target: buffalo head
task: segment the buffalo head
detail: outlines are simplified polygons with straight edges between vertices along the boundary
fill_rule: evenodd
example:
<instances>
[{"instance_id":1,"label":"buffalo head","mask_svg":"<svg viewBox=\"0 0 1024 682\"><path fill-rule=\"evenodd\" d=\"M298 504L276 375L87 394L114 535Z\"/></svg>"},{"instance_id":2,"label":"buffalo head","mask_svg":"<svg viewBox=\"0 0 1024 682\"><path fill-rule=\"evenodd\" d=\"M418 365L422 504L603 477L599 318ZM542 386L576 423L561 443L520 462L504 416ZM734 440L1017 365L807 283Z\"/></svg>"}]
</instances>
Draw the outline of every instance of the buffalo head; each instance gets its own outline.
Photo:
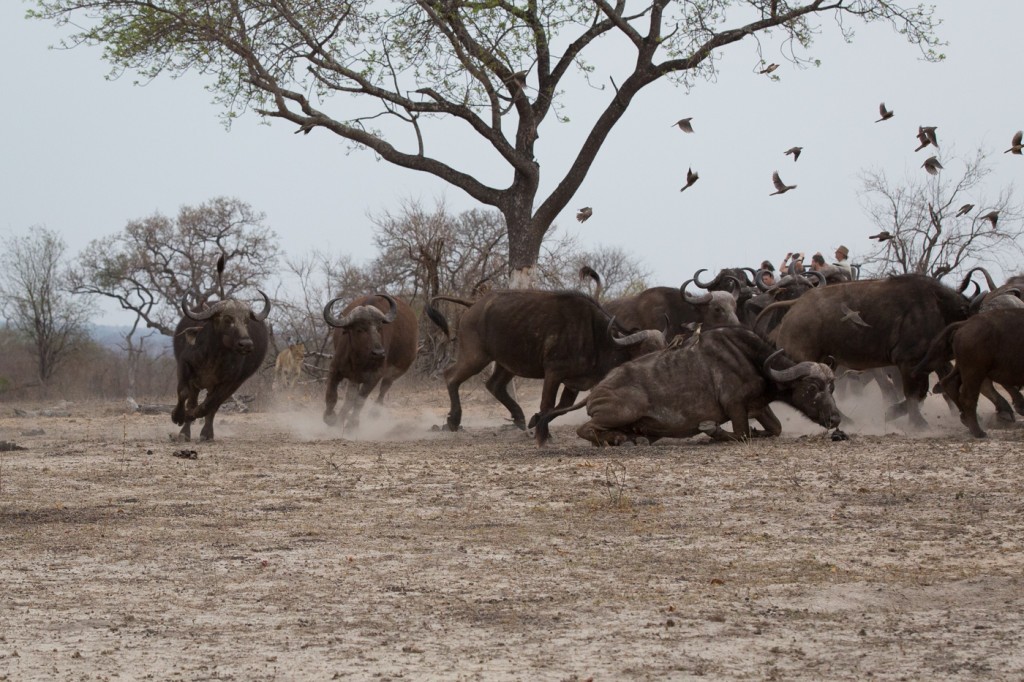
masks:
<instances>
[{"instance_id":1,"label":"buffalo head","mask_svg":"<svg viewBox=\"0 0 1024 682\"><path fill-rule=\"evenodd\" d=\"M804 362L796 363L785 369L777 370L770 366L774 359L783 354L783 350L779 349L770 355L763 364L764 371L779 391L778 397L797 409L813 421L826 428L838 427L842 417L833 398L834 380L834 373L827 365L815 362Z\"/></svg>"},{"instance_id":2,"label":"buffalo head","mask_svg":"<svg viewBox=\"0 0 1024 682\"><path fill-rule=\"evenodd\" d=\"M680 294L686 302L697 307L701 311L702 323L702 329L706 330L718 327L736 325L740 324L736 312L740 283L730 276L725 278L735 280L737 286L734 292L722 291L709 291L702 295L692 295L687 290L688 284L694 280L689 278L680 288Z\"/></svg>"},{"instance_id":3,"label":"buffalo head","mask_svg":"<svg viewBox=\"0 0 1024 682\"><path fill-rule=\"evenodd\" d=\"M383 325L392 323L397 315L397 303L389 294L376 294L389 302L389 310L386 314L374 305L362 305L354 307L340 318L335 317L332 311L333 306L342 299L338 297L333 299L324 307L323 314L325 322L349 338L351 358L358 364L377 363L384 361L387 353L382 334Z\"/></svg>"},{"instance_id":4,"label":"buffalo head","mask_svg":"<svg viewBox=\"0 0 1024 682\"><path fill-rule=\"evenodd\" d=\"M203 309L191 310L187 303L187 295L181 299L181 308L186 318L203 324L185 329L183 332L189 345L195 345L198 335L206 325L211 325L215 339L219 339L224 348L242 354L248 354L254 350L254 342L249 332L248 321L252 319L261 322L268 316L271 306L269 298L264 292L259 291L265 302L261 313L255 313L249 305L233 299L222 300Z\"/></svg>"}]
</instances>

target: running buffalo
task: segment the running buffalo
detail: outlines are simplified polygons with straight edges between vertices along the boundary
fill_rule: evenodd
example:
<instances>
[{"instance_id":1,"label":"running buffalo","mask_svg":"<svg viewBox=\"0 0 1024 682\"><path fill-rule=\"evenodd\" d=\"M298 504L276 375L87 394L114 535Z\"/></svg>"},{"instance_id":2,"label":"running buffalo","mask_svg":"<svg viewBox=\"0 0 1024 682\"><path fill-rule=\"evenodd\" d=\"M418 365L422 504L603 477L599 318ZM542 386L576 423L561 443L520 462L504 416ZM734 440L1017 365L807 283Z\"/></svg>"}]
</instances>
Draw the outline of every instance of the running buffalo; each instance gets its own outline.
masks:
<instances>
[{"instance_id":1,"label":"running buffalo","mask_svg":"<svg viewBox=\"0 0 1024 682\"><path fill-rule=\"evenodd\" d=\"M200 440L214 440L213 420L218 408L260 367L268 348L269 334L264 322L271 308L270 300L263 292L259 292L265 301L262 311L256 314L248 304L232 299L221 300L203 309L191 310L183 297L181 305L184 316L177 326L173 340L173 350L177 366L177 403L171 414L173 423L181 426L179 440L188 441L191 437L191 422L199 418L206 418L200 434ZM204 388L207 392L205 399L198 405L198 395Z\"/></svg>"},{"instance_id":2,"label":"running buffalo","mask_svg":"<svg viewBox=\"0 0 1024 682\"><path fill-rule=\"evenodd\" d=\"M834 377L829 366L814 362L795 363L747 328L735 326L704 331L696 338L678 347L640 357L613 370L579 403L542 413L537 424L545 424L556 416L586 406L590 421L579 427L576 434L596 445L617 445L643 437L652 442L665 437L688 437L704 432L716 440L745 440L753 436L779 436L782 425L769 407L775 399L788 403L825 428L839 426L840 416L832 396ZM750 430L749 418L754 418L765 427L765 431ZM724 431L718 425L731 420L732 432Z\"/></svg>"},{"instance_id":3,"label":"running buffalo","mask_svg":"<svg viewBox=\"0 0 1024 682\"><path fill-rule=\"evenodd\" d=\"M927 376L914 374L915 366L926 355L930 341L947 325L967 318L967 298L930 277L922 275L903 275L886 279L854 281L812 289L793 301L778 302L766 307L758 320L780 308L786 309L782 322L767 336L797 361L824 361L831 358L838 364L854 370L863 370L894 365L899 369L905 397L902 403L890 409L887 419L907 412L914 427L926 425L919 404L928 391ZM928 368L945 374L945 366Z\"/></svg>"},{"instance_id":4,"label":"running buffalo","mask_svg":"<svg viewBox=\"0 0 1024 682\"><path fill-rule=\"evenodd\" d=\"M379 382L380 388L376 402L381 404L393 383L406 372L415 359L418 345L418 326L415 313L408 304L387 294L380 293L361 297L352 302L344 309L341 317L335 317L331 310L342 298L333 298L323 309L324 320L333 328L334 353L328 374L323 419L329 425L340 424L346 429L358 427L360 413L366 398ZM339 415L334 412L338 399L338 385L343 380L348 380L347 397Z\"/></svg>"},{"instance_id":5,"label":"running buffalo","mask_svg":"<svg viewBox=\"0 0 1024 682\"><path fill-rule=\"evenodd\" d=\"M925 358L918 367L922 371L951 356L956 362L955 368L941 379L942 390L959 408L961 421L975 437L986 437L985 431L980 427L977 416L977 405L979 394L983 394L998 405L1001 399L991 382L1013 387L1024 385L1024 354L1020 353L1020 340L1024 334L1024 309L1012 309L994 309L974 315L966 321L950 324L935 337Z\"/></svg>"}]
</instances>

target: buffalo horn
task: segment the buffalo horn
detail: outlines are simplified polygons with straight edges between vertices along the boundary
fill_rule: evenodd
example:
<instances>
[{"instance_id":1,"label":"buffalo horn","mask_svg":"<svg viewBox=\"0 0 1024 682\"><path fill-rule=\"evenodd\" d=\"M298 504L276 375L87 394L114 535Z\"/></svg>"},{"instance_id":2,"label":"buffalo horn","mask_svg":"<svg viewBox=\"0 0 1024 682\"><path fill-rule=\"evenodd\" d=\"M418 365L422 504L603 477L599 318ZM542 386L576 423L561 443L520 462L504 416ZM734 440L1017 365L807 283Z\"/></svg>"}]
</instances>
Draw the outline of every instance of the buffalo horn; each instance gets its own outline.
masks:
<instances>
[{"instance_id":1,"label":"buffalo horn","mask_svg":"<svg viewBox=\"0 0 1024 682\"><path fill-rule=\"evenodd\" d=\"M614 343L620 346L631 346L642 342L648 339L660 339L663 344L665 337L662 331L654 329L641 330L621 338L616 337L612 334L612 339Z\"/></svg>"},{"instance_id":2,"label":"buffalo horn","mask_svg":"<svg viewBox=\"0 0 1024 682\"><path fill-rule=\"evenodd\" d=\"M394 321L397 315L397 304L394 298L387 294L383 293L379 293L376 295L387 300L390 307L388 312L384 316L381 323L388 324Z\"/></svg>"},{"instance_id":3,"label":"buffalo horn","mask_svg":"<svg viewBox=\"0 0 1024 682\"><path fill-rule=\"evenodd\" d=\"M815 287L825 286L827 284L827 280L825 276L820 272L814 270L810 270L803 274L806 277L811 277L817 279L817 283L812 285Z\"/></svg>"},{"instance_id":4,"label":"buffalo horn","mask_svg":"<svg viewBox=\"0 0 1024 682\"><path fill-rule=\"evenodd\" d=\"M182 297L181 304L181 309L186 317L195 321L204 321L211 318L218 310L220 306L220 302L202 311L193 311L189 309L187 302L188 293Z\"/></svg>"},{"instance_id":5,"label":"buffalo horn","mask_svg":"<svg viewBox=\"0 0 1024 682\"><path fill-rule=\"evenodd\" d=\"M266 319L270 311L271 307L271 303L269 297L265 293L260 290L257 290L259 294L263 297L264 303L263 308L260 313L254 315L254 319L258 321L262 321Z\"/></svg>"},{"instance_id":6,"label":"buffalo horn","mask_svg":"<svg viewBox=\"0 0 1024 682\"><path fill-rule=\"evenodd\" d=\"M770 273L770 271L763 269L761 269L756 272L754 279L754 283L760 291L765 292L770 289L769 285L764 283L764 276Z\"/></svg>"},{"instance_id":7,"label":"buffalo horn","mask_svg":"<svg viewBox=\"0 0 1024 682\"><path fill-rule=\"evenodd\" d=\"M790 382L795 380L810 373L812 367L809 367L815 363L803 362L796 364L789 368L784 370L775 370L769 366L772 360L783 353L784 349L779 349L774 352L764 361L763 366L773 380L780 383Z\"/></svg>"},{"instance_id":8,"label":"buffalo horn","mask_svg":"<svg viewBox=\"0 0 1024 682\"><path fill-rule=\"evenodd\" d=\"M756 280L757 272L753 268L749 267L744 267L739 269L750 274L750 276ZM748 283L745 283L746 287L750 285L749 281Z\"/></svg>"},{"instance_id":9,"label":"buffalo horn","mask_svg":"<svg viewBox=\"0 0 1024 682\"><path fill-rule=\"evenodd\" d=\"M720 277L716 277L710 281L706 283L701 281L699 277L701 273L705 272L708 270L702 267L693 275L693 280L696 286L705 290L719 283Z\"/></svg>"},{"instance_id":10,"label":"buffalo horn","mask_svg":"<svg viewBox=\"0 0 1024 682\"><path fill-rule=\"evenodd\" d=\"M339 320L340 319L335 318L332 312L332 308L337 302L342 300L343 297L336 297L327 303L323 310L323 317L326 323L331 327L342 328L351 323L355 311L353 311Z\"/></svg>"},{"instance_id":11,"label":"buffalo horn","mask_svg":"<svg viewBox=\"0 0 1024 682\"><path fill-rule=\"evenodd\" d=\"M990 291L997 288L991 276L984 267L976 266L968 271L965 275L960 287L958 291L963 292L967 287L970 280L971 282L971 275L976 271L980 272L984 275Z\"/></svg>"},{"instance_id":12,"label":"buffalo horn","mask_svg":"<svg viewBox=\"0 0 1024 682\"><path fill-rule=\"evenodd\" d=\"M734 298L738 299L741 291L745 285L736 277L732 275L725 275L719 278L725 280L732 280L737 286L733 289L729 289L729 291L733 296Z\"/></svg>"},{"instance_id":13,"label":"buffalo horn","mask_svg":"<svg viewBox=\"0 0 1024 682\"><path fill-rule=\"evenodd\" d=\"M696 296L689 294L686 290L688 283L695 281L692 279L688 279L680 288L681 294L686 302L695 305L708 304L712 299L712 293L706 293L701 296Z\"/></svg>"}]
</instances>

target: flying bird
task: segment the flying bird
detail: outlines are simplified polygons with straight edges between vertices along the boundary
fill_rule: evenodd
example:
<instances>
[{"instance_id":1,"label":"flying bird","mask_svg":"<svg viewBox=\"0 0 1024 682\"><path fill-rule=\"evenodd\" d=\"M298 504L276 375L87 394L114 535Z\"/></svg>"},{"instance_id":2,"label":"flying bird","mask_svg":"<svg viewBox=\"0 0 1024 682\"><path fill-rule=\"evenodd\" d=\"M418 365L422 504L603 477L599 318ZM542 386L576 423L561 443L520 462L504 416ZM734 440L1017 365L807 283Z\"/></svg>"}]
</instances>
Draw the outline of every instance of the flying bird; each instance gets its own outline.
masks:
<instances>
[{"instance_id":1,"label":"flying bird","mask_svg":"<svg viewBox=\"0 0 1024 682\"><path fill-rule=\"evenodd\" d=\"M999 210L993 210L984 216L980 216L980 219L988 219L992 225L992 229L996 228L998 218L1000 213Z\"/></svg>"},{"instance_id":2,"label":"flying bird","mask_svg":"<svg viewBox=\"0 0 1024 682\"><path fill-rule=\"evenodd\" d=\"M693 133L694 131L691 123L692 117L688 117L679 120L673 125L679 127L679 129L686 133Z\"/></svg>"},{"instance_id":3,"label":"flying bird","mask_svg":"<svg viewBox=\"0 0 1024 682\"><path fill-rule=\"evenodd\" d=\"M679 191L683 191L693 185L699 178L699 174L693 171L692 172L692 168L688 168L687 174L686 183Z\"/></svg>"},{"instance_id":4,"label":"flying bird","mask_svg":"<svg viewBox=\"0 0 1024 682\"><path fill-rule=\"evenodd\" d=\"M579 222L582 223L584 222L592 216L593 212L592 208L588 206L589 207L584 207L578 210L576 217Z\"/></svg>"},{"instance_id":5,"label":"flying bird","mask_svg":"<svg viewBox=\"0 0 1024 682\"><path fill-rule=\"evenodd\" d=\"M974 204L968 203L962 205L956 214L956 218L964 215L974 208Z\"/></svg>"},{"instance_id":6,"label":"flying bird","mask_svg":"<svg viewBox=\"0 0 1024 682\"><path fill-rule=\"evenodd\" d=\"M937 175L940 169L944 168L938 160L936 156L931 156L922 164L922 168L923 166L927 172L933 175Z\"/></svg>"},{"instance_id":7,"label":"flying bird","mask_svg":"<svg viewBox=\"0 0 1024 682\"><path fill-rule=\"evenodd\" d=\"M761 74L770 74L780 66L776 63L771 63L758 72Z\"/></svg>"},{"instance_id":8,"label":"flying bird","mask_svg":"<svg viewBox=\"0 0 1024 682\"><path fill-rule=\"evenodd\" d=\"M936 132L936 126L919 126L917 134L917 137L920 143L914 151L919 151L930 144L938 148L939 147Z\"/></svg>"},{"instance_id":9,"label":"flying bird","mask_svg":"<svg viewBox=\"0 0 1024 682\"><path fill-rule=\"evenodd\" d=\"M786 185L781 179L777 171L774 171L772 178L776 191L769 194L769 196L784 193L797 187L797 185Z\"/></svg>"},{"instance_id":10,"label":"flying bird","mask_svg":"<svg viewBox=\"0 0 1024 682\"><path fill-rule=\"evenodd\" d=\"M784 152L784 155L792 155L794 162L798 159L803 148L799 146L794 146Z\"/></svg>"},{"instance_id":11,"label":"flying bird","mask_svg":"<svg viewBox=\"0 0 1024 682\"><path fill-rule=\"evenodd\" d=\"M1022 144L1022 139L1024 139L1024 131L1018 130L1014 135L1012 139L1012 144L1010 148L1003 153L1012 153L1017 155L1021 155L1024 144Z\"/></svg>"},{"instance_id":12,"label":"flying bird","mask_svg":"<svg viewBox=\"0 0 1024 682\"><path fill-rule=\"evenodd\" d=\"M887 231L883 230L877 234L869 236L869 239L873 239L878 241L881 243L893 239L894 235Z\"/></svg>"},{"instance_id":13,"label":"flying bird","mask_svg":"<svg viewBox=\"0 0 1024 682\"><path fill-rule=\"evenodd\" d=\"M894 113L892 110L887 110L883 101L879 106L880 118L874 122L879 122L887 120L893 117Z\"/></svg>"},{"instance_id":14,"label":"flying bird","mask_svg":"<svg viewBox=\"0 0 1024 682\"><path fill-rule=\"evenodd\" d=\"M864 321L858 312L851 309L849 307L846 303L841 303L841 310L844 314L840 321L848 321L863 327L870 327L870 325Z\"/></svg>"}]
</instances>

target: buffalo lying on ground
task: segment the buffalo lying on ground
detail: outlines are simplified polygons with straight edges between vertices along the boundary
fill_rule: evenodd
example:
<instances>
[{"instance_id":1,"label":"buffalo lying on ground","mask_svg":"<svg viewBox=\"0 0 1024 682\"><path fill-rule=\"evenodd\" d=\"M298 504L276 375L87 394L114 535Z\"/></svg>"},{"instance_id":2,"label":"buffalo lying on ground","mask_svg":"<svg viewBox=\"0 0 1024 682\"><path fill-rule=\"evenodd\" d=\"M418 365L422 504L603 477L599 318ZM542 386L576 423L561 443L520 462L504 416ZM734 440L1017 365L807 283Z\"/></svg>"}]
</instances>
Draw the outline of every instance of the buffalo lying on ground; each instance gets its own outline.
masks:
<instances>
[{"instance_id":1,"label":"buffalo lying on ground","mask_svg":"<svg viewBox=\"0 0 1024 682\"><path fill-rule=\"evenodd\" d=\"M341 424L345 429L358 427L360 411L366 398L379 382L380 388L376 403L381 404L393 383L406 372L415 359L418 342L418 326L416 316L409 304L382 293L362 297L350 303L339 318L333 315L332 308L341 298L332 299L323 309L323 318L333 329L334 354L328 374L323 419L328 425ZM343 380L348 380L347 398L340 414L336 415L334 411L338 398L338 385Z\"/></svg>"},{"instance_id":2,"label":"buffalo lying on ground","mask_svg":"<svg viewBox=\"0 0 1024 682\"><path fill-rule=\"evenodd\" d=\"M522 409L508 393L507 386L514 376L544 380L540 412L554 408L558 385L564 385L561 402L571 405L579 391L589 389L615 367L635 357L665 347L664 336L658 329L644 330L619 338L613 332L613 318L594 299L579 292L558 292L527 290L490 291L475 302L448 296L437 296L431 301L445 300L468 306L460 321L458 333L459 348L456 362L444 371L451 405L446 424L449 430L458 431L462 414L459 392L460 385L494 361L494 370L485 385L488 391L508 409L515 425L525 429L526 423ZM441 312L432 307L427 310L430 318L447 333L448 324ZM537 428L537 439L547 439L547 425Z\"/></svg>"},{"instance_id":3,"label":"buffalo lying on ground","mask_svg":"<svg viewBox=\"0 0 1024 682\"><path fill-rule=\"evenodd\" d=\"M181 303L184 316L177 326L173 342L178 378L177 403L171 414L174 423L182 426L178 439L189 440L192 420L206 418L200 434L201 440L214 440L213 420L217 410L260 366L267 351L269 334L264 322L270 310L270 299L261 291L264 300L263 310L258 314L253 312L249 305L233 299L221 300L202 310L190 310L184 297ZM204 389L208 392L202 404L197 404L199 392Z\"/></svg>"},{"instance_id":4,"label":"buffalo lying on ground","mask_svg":"<svg viewBox=\"0 0 1024 682\"><path fill-rule=\"evenodd\" d=\"M767 337L797 361L825 361L831 357L838 364L854 370L862 370L893 365L899 369L905 396L904 402L889 409L888 419L908 412L912 424L918 427L926 425L918 405L927 393L927 374L915 375L915 367L926 354L931 341L947 324L966 319L968 299L930 277L921 275L904 275L887 279L848 282L812 289L794 301L774 303L765 308L761 315L766 315L779 308L787 309L778 327ZM949 369L943 365L927 368L943 376Z\"/></svg>"},{"instance_id":5,"label":"buffalo lying on ground","mask_svg":"<svg viewBox=\"0 0 1024 682\"><path fill-rule=\"evenodd\" d=\"M940 380L941 387L946 396L956 404L960 411L960 419L975 437L985 437L987 433L980 427L977 416L977 405L979 394L983 394L999 406L992 381L1011 387L1024 386L1024 355L1020 351L1020 340L1024 335L1024 309L994 309L973 316L965 321L950 324L935 337L926 356L919 365L919 371L923 371L939 362L951 357L955 360L955 368Z\"/></svg>"},{"instance_id":6,"label":"buffalo lying on ground","mask_svg":"<svg viewBox=\"0 0 1024 682\"><path fill-rule=\"evenodd\" d=\"M590 421L579 427L577 434L596 445L617 445L643 437L652 442L663 437L689 437L702 432L718 440L745 440L754 435L779 436L782 426L768 405L775 400L785 401L825 428L838 426L840 417L832 396L834 377L829 366L814 362L795 363L751 331L743 327L733 326L704 331L696 338L678 347L640 357L613 370L578 404L559 408L541 414L537 425L545 424L556 416L586 406ZM749 418L757 419L765 428L764 432L750 431ZM732 433L718 427L725 421L732 421Z\"/></svg>"}]
</instances>

